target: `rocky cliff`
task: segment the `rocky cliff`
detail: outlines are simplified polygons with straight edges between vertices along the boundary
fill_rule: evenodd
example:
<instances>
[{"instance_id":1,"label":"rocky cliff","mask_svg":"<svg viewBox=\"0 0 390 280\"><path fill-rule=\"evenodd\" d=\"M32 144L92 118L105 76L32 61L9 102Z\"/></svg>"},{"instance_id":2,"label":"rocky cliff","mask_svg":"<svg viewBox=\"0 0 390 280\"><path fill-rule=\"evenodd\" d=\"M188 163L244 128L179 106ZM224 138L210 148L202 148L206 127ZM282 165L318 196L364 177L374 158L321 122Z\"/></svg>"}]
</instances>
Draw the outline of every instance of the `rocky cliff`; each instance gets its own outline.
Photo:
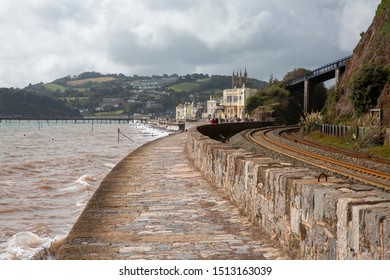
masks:
<instances>
[{"instance_id":1,"label":"rocky cliff","mask_svg":"<svg viewBox=\"0 0 390 280\"><path fill-rule=\"evenodd\" d=\"M361 34L361 39L353 52L353 56L347 65L346 71L337 88L338 99L333 108L337 115L351 115L356 113L351 98L351 94L352 84L354 79L361 68L368 65L374 65L379 66L386 71L390 72L390 0L383 0L378 7L372 23L369 27L367 31ZM385 82L383 87L380 92L379 97L375 102L376 104L375 108L383 108L387 115L390 108L390 75Z\"/></svg>"}]
</instances>

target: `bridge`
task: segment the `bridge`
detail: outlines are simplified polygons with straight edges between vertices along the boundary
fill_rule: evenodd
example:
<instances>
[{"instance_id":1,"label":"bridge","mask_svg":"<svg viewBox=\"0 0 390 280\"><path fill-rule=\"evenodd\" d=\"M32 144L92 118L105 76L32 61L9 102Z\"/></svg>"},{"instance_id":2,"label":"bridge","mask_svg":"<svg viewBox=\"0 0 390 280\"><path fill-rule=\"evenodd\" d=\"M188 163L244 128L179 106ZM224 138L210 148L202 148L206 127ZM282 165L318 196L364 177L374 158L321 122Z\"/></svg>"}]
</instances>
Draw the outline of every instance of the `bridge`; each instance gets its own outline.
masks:
<instances>
[{"instance_id":1,"label":"bridge","mask_svg":"<svg viewBox=\"0 0 390 280\"><path fill-rule=\"evenodd\" d=\"M311 86L331 79L336 78L336 84L337 81L345 71L346 66L346 62L353 56L351 55L346 57L345 57L333 62L327 64L318 68L313 70L306 74L290 80L285 83L286 88L291 91L295 91L300 89L304 89L304 112L308 112L310 90Z\"/></svg>"}]
</instances>

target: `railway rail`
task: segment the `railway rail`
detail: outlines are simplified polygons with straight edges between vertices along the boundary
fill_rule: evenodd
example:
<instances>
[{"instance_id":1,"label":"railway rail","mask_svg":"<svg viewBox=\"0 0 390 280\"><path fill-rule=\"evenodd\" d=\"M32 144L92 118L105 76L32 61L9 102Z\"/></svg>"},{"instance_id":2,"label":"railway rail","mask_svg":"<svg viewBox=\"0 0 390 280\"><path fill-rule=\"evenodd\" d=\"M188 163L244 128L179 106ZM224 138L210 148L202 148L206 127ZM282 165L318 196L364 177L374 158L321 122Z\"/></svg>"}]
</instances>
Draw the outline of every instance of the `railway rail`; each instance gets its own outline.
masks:
<instances>
[{"instance_id":1,"label":"railway rail","mask_svg":"<svg viewBox=\"0 0 390 280\"><path fill-rule=\"evenodd\" d=\"M331 152L345 155L350 157L367 160L372 162L381 164L390 165L390 161L376 157L369 154L348 150L327 145L312 141L297 134L300 128L291 128L283 130L281 133L280 131L280 136L290 141L317 148Z\"/></svg>"},{"instance_id":2,"label":"railway rail","mask_svg":"<svg viewBox=\"0 0 390 280\"><path fill-rule=\"evenodd\" d=\"M282 128L280 127L272 127L254 130L246 134L247 139L256 144L267 148L273 151L317 167L321 169L330 171L360 182L364 183L390 191L390 173L375 169L375 168L364 167L350 162L342 161L329 156L327 156L300 148L290 142L290 143L280 140L281 137L297 143L297 142L305 145L309 145L318 149L327 150L330 154L335 153L342 153L348 157L358 158L384 165L390 165L388 161L374 158L370 158L366 155L359 154L355 152L343 150L319 144L319 145L301 138L297 138L292 132L297 130L297 127Z\"/></svg>"}]
</instances>

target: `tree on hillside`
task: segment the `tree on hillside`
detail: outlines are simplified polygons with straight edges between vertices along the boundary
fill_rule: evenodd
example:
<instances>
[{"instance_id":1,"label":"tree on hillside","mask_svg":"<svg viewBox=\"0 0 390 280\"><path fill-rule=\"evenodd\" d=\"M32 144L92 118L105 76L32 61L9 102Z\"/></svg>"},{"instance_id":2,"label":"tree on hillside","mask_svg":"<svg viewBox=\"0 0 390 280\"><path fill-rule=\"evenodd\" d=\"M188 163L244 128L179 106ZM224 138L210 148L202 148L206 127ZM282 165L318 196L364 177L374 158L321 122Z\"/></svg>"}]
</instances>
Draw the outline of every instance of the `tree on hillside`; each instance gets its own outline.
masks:
<instances>
[{"instance_id":1,"label":"tree on hillside","mask_svg":"<svg viewBox=\"0 0 390 280\"><path fill-rule=\"evenodd\" d=\"M267 97L260 92L258 94L251 96L246 100L245 111L251 114L256 108L263 106L265 102L267 99Z\"/></svg>"},{"instance_id":2,"label":"tree on hillside","mask_svg":"<svg viewBox=\"0 0 390 280\"><path fill-rule=\"evenodd\" d=\"M302 110L301 106L297 102L296 97L290 93L290 92L280 85L275 83L270 86L262 90L267 94L268 100L265 104L269 104L273 111L272 116L276 118L277 122L281 124L296 124L299 120Z\"/></svg>"},{"instance_id":3,"label":"tree on hillside","mask_svg":"<svg viewBox=\"0 0 390 280\"><path fill-rule=\"evenodd\" d=\"M200 84L198 89L200 90L198 91L207 91L219 89L220 90L226 89L231 87L231 77L229 76L224 76L212 75L210 79Z\"/></svg>"},{"instance_id":4,"label":"tree on hillside","mask_svg":"<svg viewBox=\"0 0 390 280\"><path fill-rule=\"evenodd\" d=\"M283 81L286 82L293 79L303 76L309 73L310 71L310 70L303 68L295 68L295 69L289 72L284 76Z\"/></svg>"},{"instance_id":5,"label":"tree on hillside","mask_svg":"<svg viewBox=\"0 0 390 280\"><path fill-rule=\"evenodd\" d=\"M26 90L14 89L6 89L2 88L0 91L0 115L11 116L18 115L28 117L60 117L79 116L80 114L78 110L71 109L67 107L62 101L58 100L45 96L30 92Z\"/></svg>"},{"instance_id":6,"label":"tree on hillside","mask_svg":"<svg viewBox=\"0 0 390 280\"><path fill-rule=\"evenodd\" d=\"M290 92L277 83L273 84L259 90L257 94L247 99L245 110L247 112L250 114L257 108L261 107L266 111L272 112L272 116L276 118L278 123L285 124L294 124L298 122L302 109L301 107L297 105L295 98Z\"/></svg>"},{"instance_id":7,"label":"tree on hillside","mask_svg":"<svg viewBox=\"0 0 390 280\"><path fill-rule=\"evenodd\" d=\"M101 73L97 72L86 72L79 74L77 78L81 80L86 79L94 78L98 78L104 76Z\"/></svg>"},{"instance_id":8,"label":"tree on hillside","mask_svg":"<svg viewBox=\"0 0 390 280\"><path fill-rule=\"evenodd\" d=\"M325 87L324 83L320 83L315 85L311 88L312 93L310 94L310 98L309 102L308 111L311 112L321 111L325 104L327 97L327 90ZM286 82L293 79L300 77L309 73L311 71L304 68L296 68L289 72L284 76L283 81ZM303 89L292 92L295 98L295 100L299 105L303 107L303 103L304 91Z\"/></svg>"}]
</instances>

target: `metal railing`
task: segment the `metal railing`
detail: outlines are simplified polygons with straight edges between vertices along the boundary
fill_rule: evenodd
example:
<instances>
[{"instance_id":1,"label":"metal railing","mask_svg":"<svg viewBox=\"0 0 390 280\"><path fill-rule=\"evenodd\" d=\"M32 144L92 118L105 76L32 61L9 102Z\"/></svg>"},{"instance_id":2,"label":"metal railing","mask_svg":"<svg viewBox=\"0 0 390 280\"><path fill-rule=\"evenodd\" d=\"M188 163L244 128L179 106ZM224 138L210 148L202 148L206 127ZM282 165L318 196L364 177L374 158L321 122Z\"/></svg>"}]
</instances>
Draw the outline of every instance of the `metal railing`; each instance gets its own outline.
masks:
<instances>
[{"instance_id":1,"label":"metal railing","mask_svg":"<svg viewBox=\"0 0 390 280\"><path fill-rule=\"evenodd\" d=\"M345 57L338 60L325 65L315 69L306 74L290 80L284 83L286 87L292 86L310 79L317 76L321 75L345 66L346 62L353 56L351 55L346 57Z\"/></svg>"}]
</instances>

